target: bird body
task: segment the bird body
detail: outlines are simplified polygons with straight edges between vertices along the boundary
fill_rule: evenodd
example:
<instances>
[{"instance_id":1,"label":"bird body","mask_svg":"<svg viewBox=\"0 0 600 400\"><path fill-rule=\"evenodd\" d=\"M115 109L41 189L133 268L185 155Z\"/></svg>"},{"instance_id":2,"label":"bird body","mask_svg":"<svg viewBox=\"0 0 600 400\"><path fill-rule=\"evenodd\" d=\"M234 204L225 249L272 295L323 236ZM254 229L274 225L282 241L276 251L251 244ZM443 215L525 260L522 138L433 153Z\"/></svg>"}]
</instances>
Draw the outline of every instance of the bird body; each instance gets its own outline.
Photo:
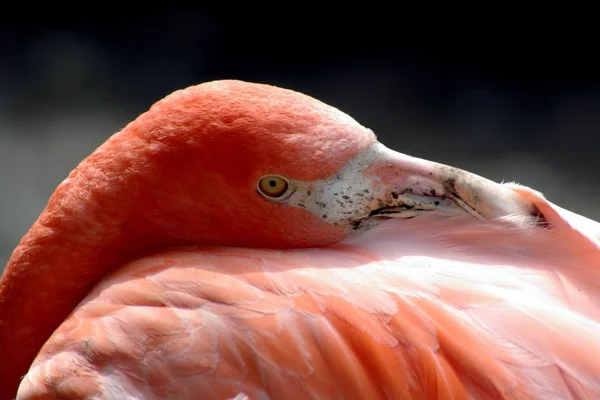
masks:
<instances>
[{"instance_id":1,"label":"bird body","mask_svg":"<svg viewBox=\"0 0 600 400\"><path fill-rule=\"evenodd\" d=\"M14 396L15 373L22 374L17 399L69 398L86 399L410 399L585 399L600 395L600 353L600 224L556 206L534 190L514 184L496 184L469 173L386 150L369 131L341 112L300 94L263 85L226 81L200 85L167 97L94 152L58 188L45 211L15 251L0 284L0 348L5 356L0 366L0 395ZM19 368L12 372L8 358Z\"/></svg>"}]
</instances>

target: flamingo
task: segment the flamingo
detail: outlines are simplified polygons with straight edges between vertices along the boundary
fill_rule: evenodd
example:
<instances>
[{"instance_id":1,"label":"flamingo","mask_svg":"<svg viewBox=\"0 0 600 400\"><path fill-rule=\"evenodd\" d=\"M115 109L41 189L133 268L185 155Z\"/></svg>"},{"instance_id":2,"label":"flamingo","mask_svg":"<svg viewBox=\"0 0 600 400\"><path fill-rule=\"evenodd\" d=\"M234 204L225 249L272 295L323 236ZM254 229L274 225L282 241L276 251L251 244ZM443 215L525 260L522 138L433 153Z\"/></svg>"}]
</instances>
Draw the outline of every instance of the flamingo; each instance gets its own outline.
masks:
<instances>
[{"instance_id":1,"label":"flamingo","mask_svg":"<svg viewBox=\"0 0 600 400\"><path fill-rule=\"evenodd\" d=\"M306 95L280 87L234 80L220 80L200 84L168 94L84 159L57 188L42 213L14 251L0 280L0 398L42 399L600 399L600 224L553 204L535 189L512 183L499 184L463 170L393 151L378 141L374 133L343 112Z\"/></svg>"}]
</instances>

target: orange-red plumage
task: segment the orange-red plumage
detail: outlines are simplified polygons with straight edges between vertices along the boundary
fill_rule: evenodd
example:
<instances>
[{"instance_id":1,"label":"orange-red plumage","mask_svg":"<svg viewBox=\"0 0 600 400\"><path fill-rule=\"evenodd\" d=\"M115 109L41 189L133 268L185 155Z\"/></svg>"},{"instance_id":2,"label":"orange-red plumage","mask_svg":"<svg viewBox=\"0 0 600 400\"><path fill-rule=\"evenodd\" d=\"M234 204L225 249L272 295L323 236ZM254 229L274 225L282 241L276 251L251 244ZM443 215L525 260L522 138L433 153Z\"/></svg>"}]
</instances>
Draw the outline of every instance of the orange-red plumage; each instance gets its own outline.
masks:
<instances>
[{"instance_id":1,"label":"orange-red plumage","mask_svg":"<svg viewBox=\"0 0 600 400\"><path fill-rule=\"evenodd\" d=\"M588 398L600 395L600 360L589 355L600 350L600 288L598 224L560 209L526 187L495 184L445 166L381 152L373 133L339 111L306 96L270 86L224 80L197 86L169 95L97 149L57 189L43 213L15 251L0 282L0 345L4 361L0 365L0 399L13 397L22 376L19 398L233 398L241 393L253 398ZM257 179L273 173L288 179L294 191L280 201L257 194ZM378 223L390 206L399 219Z\"/></svg>"}]
</instances>

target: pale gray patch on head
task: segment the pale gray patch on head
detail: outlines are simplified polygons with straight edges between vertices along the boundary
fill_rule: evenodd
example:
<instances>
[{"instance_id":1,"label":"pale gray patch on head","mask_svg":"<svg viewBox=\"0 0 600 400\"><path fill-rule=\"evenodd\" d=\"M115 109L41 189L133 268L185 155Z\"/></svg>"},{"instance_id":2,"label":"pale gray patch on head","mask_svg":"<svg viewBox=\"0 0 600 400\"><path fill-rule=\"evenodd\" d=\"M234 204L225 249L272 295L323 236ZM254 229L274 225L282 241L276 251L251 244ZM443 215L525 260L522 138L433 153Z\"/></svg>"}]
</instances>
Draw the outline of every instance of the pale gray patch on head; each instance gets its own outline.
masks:
<instances>
[{"instance_id":1,"label":"pale gray patch on head","mask_svg":"<svg viewBox=\"0 0 600 400\"><path fill-rule=\"evenodd\" d=\"M376 143L349 161L339 173L324 179L310 182L298 181L286 178L288 185L287 192L277 199L262 195L270 201L306 209L332 225L343 226L353 229L367 225L371 226L378 221L374 218L367 218L375 212L378 218L411 218L427 212L439 209L450 210L457 210L457 205L453 200L445 198L443 194L443 187L433 182L428 183L431 187L436 189L439 196L429 195L418 190L418 186L412 185L410 179L395 190L388 184L384 184L378 176L364 173L381 154L386 149L381 144ZM420 177L421 187L426 179Z\"/></svg>"},{"instance_id":2,"label":"pale gray patch on head","mask_svg":"<svg viewBox=\"0 0 600 400\"><path fill-rule=\"evenodd\" d=\"M311 182L294 182L295 190L288 200L288 204L306 209L332 224L337 225L345 223L350 219L359 218L367 214L372 205L376 204L378 200L372 192L372 181L364 178L362 172L368 168L377 156L377 152L370 148L349 161L339 173L324 179Z\"/></svg>"},{"instance_id":3,"label":"pale gray patch on head","mask_svg":"<svg viewBox=\"0 0 600 400\"><path fill-rule=\"evenodd\" d=\"M398 207L393 214L385 215L383 211L380 216L399 218L410 218L438 208L456 208L455 203L442 197L426 196L408 191L391 191L389 187L383 185L378 177L371 175L367 177L363 172L368 169L381 152L380 146L373 145L349 161L339 173L324 179L311 182L289 181L291 188L290 193L284 202L290 205L306 209L331 224L339 226L344 225L357 227L374 210L390 207Z\"/></svg>"}]
</instances>

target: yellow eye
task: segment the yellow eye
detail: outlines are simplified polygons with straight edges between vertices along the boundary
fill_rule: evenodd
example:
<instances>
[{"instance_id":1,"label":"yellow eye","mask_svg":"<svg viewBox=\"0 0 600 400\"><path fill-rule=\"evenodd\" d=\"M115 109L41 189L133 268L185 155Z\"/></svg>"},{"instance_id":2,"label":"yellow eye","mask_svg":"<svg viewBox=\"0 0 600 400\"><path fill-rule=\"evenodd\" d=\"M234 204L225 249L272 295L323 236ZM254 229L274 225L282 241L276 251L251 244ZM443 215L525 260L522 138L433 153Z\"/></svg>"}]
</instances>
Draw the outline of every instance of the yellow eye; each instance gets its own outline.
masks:
<instances>
[{"instance_id":1,"label":"yellow eye","mask_svg":"<svg viewBox=\"0 0 600 400\"><path fill-rule=\"evenodd\" d=\"M258 188L261 193L266 196L272 198L278 198L282 196L287 191L288 187L288 182L284 178L277 176L273 175L271 176L266 176L262 178L258 181Z\"/></svg>"}]
</instances>

